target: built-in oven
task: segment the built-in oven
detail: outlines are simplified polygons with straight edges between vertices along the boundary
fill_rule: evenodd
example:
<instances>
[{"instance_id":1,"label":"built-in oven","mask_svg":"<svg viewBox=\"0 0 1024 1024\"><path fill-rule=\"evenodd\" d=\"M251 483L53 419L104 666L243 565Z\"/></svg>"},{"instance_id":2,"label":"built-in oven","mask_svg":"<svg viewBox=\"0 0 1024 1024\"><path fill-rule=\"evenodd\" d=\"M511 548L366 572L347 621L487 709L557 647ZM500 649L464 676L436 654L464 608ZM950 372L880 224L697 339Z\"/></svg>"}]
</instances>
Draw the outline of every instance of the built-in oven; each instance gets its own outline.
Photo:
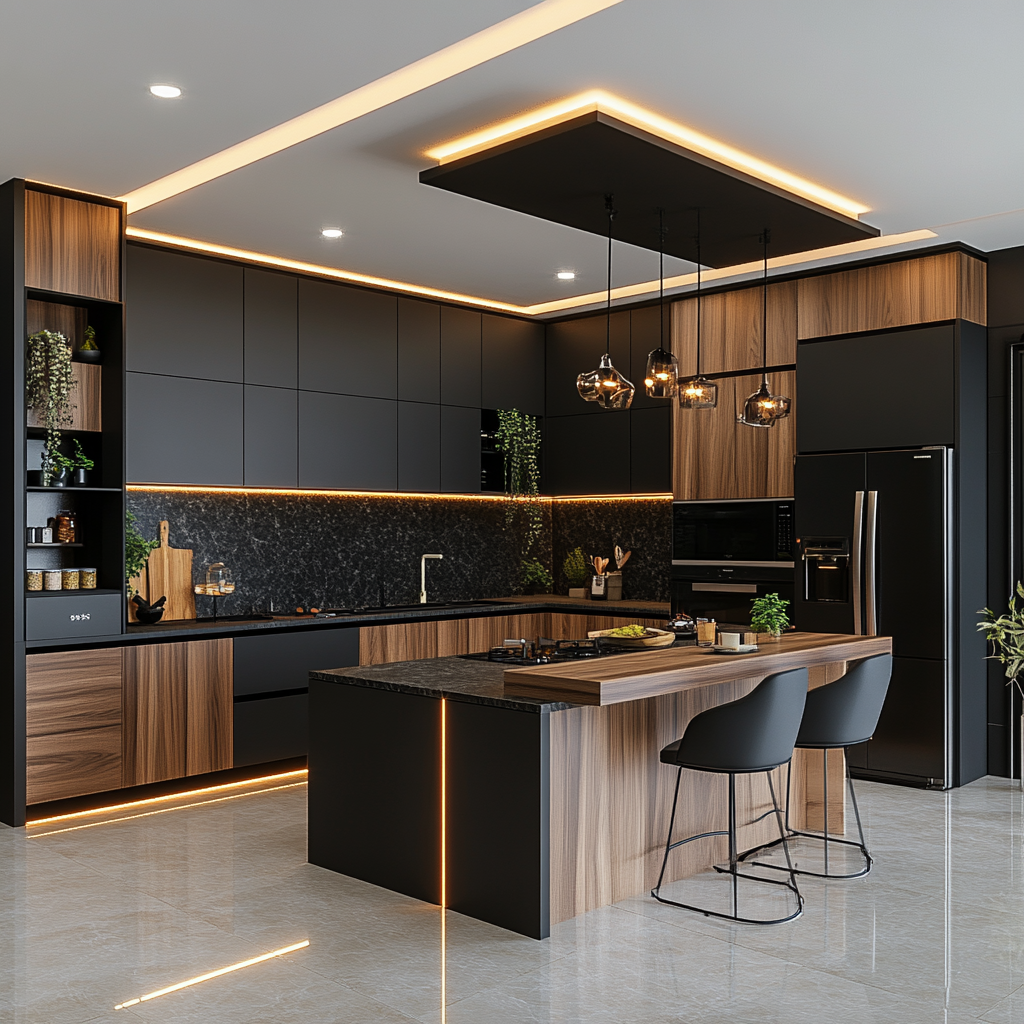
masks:
<instances>
[{"instance_id":1,"label":"built-in oven","mask_svg":"<svg viewBox=\"0 0 1024 1024\"><path fill-rule=\"evenodd\" d=\"M794 592L794 567L793 504L791 500L763 499L757 500L675 502L673 506L673 552L671 593L673 614L712 618L720 622L741 625L749 625L752 600L773 593L792 603Z\"/></svg>"}]
</instances>

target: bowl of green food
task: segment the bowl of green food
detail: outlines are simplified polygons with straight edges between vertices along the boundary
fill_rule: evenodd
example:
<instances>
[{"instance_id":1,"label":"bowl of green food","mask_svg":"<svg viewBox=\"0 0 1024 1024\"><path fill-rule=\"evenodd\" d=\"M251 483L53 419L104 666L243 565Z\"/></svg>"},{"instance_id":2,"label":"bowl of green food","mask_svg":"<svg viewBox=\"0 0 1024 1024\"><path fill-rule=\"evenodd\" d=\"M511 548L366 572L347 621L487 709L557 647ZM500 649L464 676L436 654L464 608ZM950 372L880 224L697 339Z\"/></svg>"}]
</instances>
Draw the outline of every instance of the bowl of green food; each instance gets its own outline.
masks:
<instances>
[{"instance_id":1,"label":"bowl of green food","mask_svg":"<svg viewBox=\"0 0 1024 1024\"><path fill-rule=\"evenodd\" d=\"M609 629L589 632L588 636L592 638L599 638L606 644L628 648L640 647L645 648L654 648L668 646L674 643L676 638L675 633L645 626L636 623Z\"/></svg>"}]
</instances>

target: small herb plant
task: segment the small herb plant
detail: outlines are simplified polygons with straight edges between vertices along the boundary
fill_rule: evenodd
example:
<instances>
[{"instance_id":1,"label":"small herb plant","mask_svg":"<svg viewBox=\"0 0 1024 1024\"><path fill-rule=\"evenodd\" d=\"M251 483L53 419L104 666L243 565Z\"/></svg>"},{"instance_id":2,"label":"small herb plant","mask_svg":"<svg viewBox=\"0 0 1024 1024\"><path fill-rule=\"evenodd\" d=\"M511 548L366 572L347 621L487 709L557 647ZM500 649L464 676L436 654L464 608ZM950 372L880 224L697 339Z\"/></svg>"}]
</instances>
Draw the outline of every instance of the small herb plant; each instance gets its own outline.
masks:
<instances>
[{"instance_id":1,"label":"small herb plant","mask_svg":"<svg viewBox=\"0 0 1024 1024\"><path fill-rule=\"evenodd\" d=\"M126 510L125 515L125 569L126 587L130 599L136 593L131 585L131 580L138 576L146 566L150 552L159 546L159 540L150 541L145 539L135 526L136 519L132 511Z\"/></svg>"},{"instance_id":2,"label":"small herb plant","mask_svg":"<svg viewBox=\"0 0 1024 1024\"><path fill-rule=\"evenodd\" d=\"M59 461L61 437L60 428L70 424L72 407L70 399L76 384L72 368L71 349L64 334L44 330L34 334L28 339L26 353L26 406L41 414L47 436L43 459L43 486L49 484L54 466L62 465Z\"/></svg>"},{"instance_id":3,"label":"small herb plant","mask_svg":"<svg viewBox=\"0 0 1024 1024\"><path fill-rule=\"evenodd\" d=\"M96 334L95 329L90 325L85 328L84 337L84 341L78 351L99 351L98 347L95 342Z\"/></svg>"},{"instance_id":4,"label":"small herb plant","mask_svg":"<svg viewBox=\"0 0 1024 1024\"><path fill-rule=\"evenodd\" d=\"M790 602L781 598L776 592L760 598L752 599L751 627L755 632L772 634L778 636L790 627L790 621L785 610Z\"/></svg>"},{"instance_id":5,"label":"small herb plant","mask_svg":"<svg viewBox=\"0 0 1024 1024\"><path fill-rule=\"evenodd\" d=\"M563 565L563 573L570 587L577 588L586 586L591 574L589 563L581 547L577 547L567 555Z\"/></svg>"},{"instance_id":6,"label":"small herb plant","mask_svg":"<svg viewBox=\"0 0 1024 1024\"><path fill-rule=\"evenodd\" d=\"M990 609L986 608L979 611L984 617L977 625L978 630L984 632L986 640L992 644L992 653L989 658L999 661L1004 668L1007 685L1016 685L1024 698L1024 688L1021 677L1024 672L1024 607L1018 608L1017 597L1024 599L1024 586L1019 581L1016 586L1016 594L1009 599L1007 614L998 616Z\"/></svg>"},{"instance_id":7,"label":"small herb plant","mask_svg":"<svg viewBox=\"0 0 1024 1024\"><path fill-rule=\"evenodd\" d=\"M72 461L74 469L92 470L95 465L94 460L90 459L84 452L79 441L76 437L73 442L75 451Z\"/></svg>"},{"instance_id":8,"label":"small herb plant","mask_svg":"<svg viewBox=\"0 0 1024 1024\"><path fill-rule=\"evenodd\" d=\"M536 588L543 592L550 592L553 583L551 574L538 559L524 559L521 564L520 575L520 582L523 589L529 589Z\"/></svg>"}]
</instances>

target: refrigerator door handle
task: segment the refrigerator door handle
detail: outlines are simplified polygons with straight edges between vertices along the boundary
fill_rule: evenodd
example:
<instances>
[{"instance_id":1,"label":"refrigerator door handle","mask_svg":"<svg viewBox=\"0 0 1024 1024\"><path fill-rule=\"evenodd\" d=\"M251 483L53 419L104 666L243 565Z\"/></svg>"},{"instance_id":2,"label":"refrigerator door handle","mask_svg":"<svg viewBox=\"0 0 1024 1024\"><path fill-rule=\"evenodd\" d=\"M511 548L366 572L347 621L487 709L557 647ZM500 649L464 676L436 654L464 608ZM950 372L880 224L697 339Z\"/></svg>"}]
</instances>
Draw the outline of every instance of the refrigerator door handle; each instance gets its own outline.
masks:
<instances>
[{"instance_id":1,"label":"refrigerator door handle","mask_svg":"<svg viewBox=\"0 0 1024 1024\"><path fill-rule=\"evenodd\" d=\"M865 566L865 587L866 625L865 634L869 636L877 636L877 589L876 566L877 528L877 514L878 492L870 490L867 494L866 529L864 562Z\"/></svg>"},{"instance_id":2,"label":"refrigerator door handle","mask_svg":"<svg viewBox=\"0 0 1024 1024\"><path fill-rule=\"evenodd\" d=\"M864 500L864 491L855 491L854 508L852 566L853 571L852 586L852 598L854 614L854 626L853 631L855 635L863 635L862 608L862 569L863 565L862 544Z\"/></svg>"}]
</instances>

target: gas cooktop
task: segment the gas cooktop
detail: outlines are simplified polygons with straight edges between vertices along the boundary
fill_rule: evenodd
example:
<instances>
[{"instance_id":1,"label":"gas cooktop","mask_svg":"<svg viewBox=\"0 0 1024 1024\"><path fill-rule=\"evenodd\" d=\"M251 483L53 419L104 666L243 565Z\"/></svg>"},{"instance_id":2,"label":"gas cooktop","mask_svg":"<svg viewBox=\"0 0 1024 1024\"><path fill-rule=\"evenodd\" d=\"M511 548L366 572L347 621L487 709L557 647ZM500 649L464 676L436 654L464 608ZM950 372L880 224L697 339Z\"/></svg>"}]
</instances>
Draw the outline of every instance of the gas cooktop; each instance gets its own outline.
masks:
<instances>
[{"instance_id":1,"label":"gas cooktop","mask_svg":"<svg viewBox=\"0 0 1024 1024\"><path fill-rule=\"evenodd\" d=\"M537 642L508 641L502 646L492 648L488 651L459 655L463 659L495 662L513 666L524 666L582 660L642 651L646 648L623 647L599 638L591 638L575 640L548 640L543 638ZM693 645L693 640L677 640L675 646Z\"/></svg>"}]
</instances>

